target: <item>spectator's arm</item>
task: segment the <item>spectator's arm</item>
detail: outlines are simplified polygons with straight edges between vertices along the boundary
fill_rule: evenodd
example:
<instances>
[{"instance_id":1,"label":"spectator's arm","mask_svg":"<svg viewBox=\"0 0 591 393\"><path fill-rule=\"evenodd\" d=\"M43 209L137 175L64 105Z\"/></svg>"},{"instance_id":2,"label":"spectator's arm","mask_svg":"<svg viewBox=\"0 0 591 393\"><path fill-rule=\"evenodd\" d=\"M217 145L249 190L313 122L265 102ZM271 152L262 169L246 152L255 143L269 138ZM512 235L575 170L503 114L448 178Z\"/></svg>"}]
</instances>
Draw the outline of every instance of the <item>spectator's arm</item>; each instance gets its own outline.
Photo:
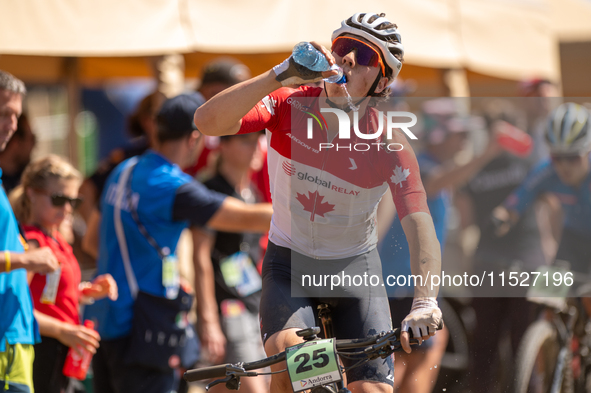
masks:
<instances>
[{"instance_id":1,"label":"spectator's arm","mask_svg":"<svg viewBox=\"0 0 591 393\"><path fill-rule=\"evenodd\" d=\"M19 253L8 251L8 257L6 251L0 251L0 273L5 273L8 269L7 256L10 261L10 271L23 268L29 271L44 274L54 271L59 267L59 263L50 248L44 247L24 253Z\"/></svg>"},{"instance_id":2,"label":"spectator's arm","mask_svg":"<svg viewBox=\"0 0 591 393\"><path fill-rule=\"evenodd\" d=\"M272 211L271 204L247 204L239 200L207 189L200 183L195 181L180 186L177 191L172 214L173 220L189 221L192 226L203 227L207 226L217 230L228 232L246 232L265 233L269 228Z\"/></svg>"},{"instance_id":3,"label":"spectator's arm","mask_svg":"<svg viewBox=\"0 0 591 393\"><path fill-rule=\"evenodd\" d=\"M443 168L429 175L423 179L423 184L428 197L434 196L441 190L448 187L456 187L462 185L470 180L485 166L502 152L502 148L498 144L495 137L491 140L487 146L486 150L479 156L474 158L466 164L449 168Z\"/></svg>"},{"instance_id":4,"label":"spectator's arm","mask_svg":"<svg viewBox=\"0 0 591 393\"><path fill-rule=\"evenodd\" d=\"M213 235L197 228L192 228L191 230L193 241L193 256L195 275L195 290L197 301L197 321L199 338L209 357L209 361L215 363L223 361L226 340L220 326L218 307L215 294L215 282L213 268L211 258L211 254L214 239Z\"/></svg>"},{"instance_id":5,"label":"spectator's arm","mask_svg":"<svg viewBox=\"0 0 591 393\"><path fill-rule=\"evenodd\" d=\"M208 222L208 226L214 229L227 232L248 232L263 233L269 230L271 218L273 211L270 203L247 204L235 198L227 197L224 201L219 209Z\"/></svg>"},{"instance_id":6,"label":"spectator's arm","mask_svg":"<svg viewBox=\"0 0 591 393\"><path fill-rule=\"evenodd\" d=\"M87 222L87 229L85 234L82 240L82 249L87 253L93 257L94 259L98 259L99 239L99 230L101 218L101 213L96 209L94 209L89 218Z\"/></svg>"},{"instance_id":7,"label":"spectator's arm","mask_svg":"<svg viewBox=\"0 0 591 393\"><path fill-rule=\"evenodd\" d=\"M34 314L39 326L39 331L42 336L55 338L68 347L75 347L79 345L83 347L91 353L94 354L99 345L100 337L96 331L87 328L81 325L76 325L61 321L48 315L44 314L37 310L34 310Z\"/></svg>"}]
</instances>

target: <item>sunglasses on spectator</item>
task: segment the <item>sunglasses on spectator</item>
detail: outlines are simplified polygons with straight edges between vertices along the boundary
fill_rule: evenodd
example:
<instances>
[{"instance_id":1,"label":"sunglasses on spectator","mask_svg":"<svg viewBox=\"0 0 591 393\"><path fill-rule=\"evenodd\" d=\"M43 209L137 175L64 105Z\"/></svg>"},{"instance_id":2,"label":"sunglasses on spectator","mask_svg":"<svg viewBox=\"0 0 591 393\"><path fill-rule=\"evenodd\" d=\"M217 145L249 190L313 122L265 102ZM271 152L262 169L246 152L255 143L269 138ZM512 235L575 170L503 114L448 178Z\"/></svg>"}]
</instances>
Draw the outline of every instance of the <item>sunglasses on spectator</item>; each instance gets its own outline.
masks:
<instances>
[{"instance_id":1,"label":"sunglasses on spectator","mask_svg":"<svg viewBox=\"0 0 591 393\"><path fill-rule=\"evenodd\" d=\"M64 195L58 194L49 194L41 190L35 190L39 193L49 196L51 202L54 207L63 207L68 202L72 207L74 209L78 208L82 202L82 198L72 198Z\"/></svg>"},{"instance_id":2,"label":"sunglasses on spectator","mask_svg":"<svg viewBox=\"0 0 591 393\"><path fill-rule=\"evenodd\" d=\"M581 159L585 156L579 155L568 155L562 156L558 155L554 155L550 157L554 163L562 163L566 162L567 164L572 165L577 164L583 160Z\"/></svg>"},{"instance_id":3,"label":"sunglasses on spectator","mask_svg":"<svg viewBox=\"0 0 591 393\"><path fill-rule=\"evenodd\" d=\"M381 65L382 75L385 75L385 66L378 51L368 44L358 39L351 37L342 36L336 38L332 43L332 51L342 58L354 50L356 51L356 61L359 65L374 67Z\"/></svg>"}]
</instances>

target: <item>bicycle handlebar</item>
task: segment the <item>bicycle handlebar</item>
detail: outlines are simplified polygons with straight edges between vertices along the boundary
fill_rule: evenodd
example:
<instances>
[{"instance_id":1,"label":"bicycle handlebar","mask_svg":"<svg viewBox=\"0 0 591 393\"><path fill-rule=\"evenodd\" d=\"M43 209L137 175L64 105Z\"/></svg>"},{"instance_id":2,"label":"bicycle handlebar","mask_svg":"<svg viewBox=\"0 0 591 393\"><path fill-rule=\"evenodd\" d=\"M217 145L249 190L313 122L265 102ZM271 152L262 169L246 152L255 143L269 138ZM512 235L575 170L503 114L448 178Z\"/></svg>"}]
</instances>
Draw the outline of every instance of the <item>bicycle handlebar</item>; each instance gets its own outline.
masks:
<instances>
[{"instance_id":1,"label":"bicycle handlebar","mask_svg":"<svg viewBox=\"0 0 591 393\"><path fill-rule=\"evenodd\" d=\"M384 335L375 335L370 337L358 339L342 339L336 340L336 346L337 350L351 349L371 346L378 343L382 343L384 340L393 341L399 341L401 330L397 328ZM186 371L183 377L187 382L224 377L228 374L225 372L236 366L232 364L224 364L214 366L190 370ZM237 365L243 367L245 371L263 368L280 362L286 359L285 350L283 352L261 360ZM441 321L437 329L440 330L443 328L443 321ZM409 331L410 335L412 339L412 331ZM249 373L245 373L244 376L248 376Z\"/></svg>"},{"instance_id":2,"label":"bicycle handlebar","mask_svg":"<svg viewBox=\"0 0 591 393\"><path fill-rule=\"evenodd\" d=\"M226 373L227 364L219 365L197 369L189 370L184 373L184 379L189 382L197 381L200 380L217 378L224 377Z\"/></svg>"}]
</instances>

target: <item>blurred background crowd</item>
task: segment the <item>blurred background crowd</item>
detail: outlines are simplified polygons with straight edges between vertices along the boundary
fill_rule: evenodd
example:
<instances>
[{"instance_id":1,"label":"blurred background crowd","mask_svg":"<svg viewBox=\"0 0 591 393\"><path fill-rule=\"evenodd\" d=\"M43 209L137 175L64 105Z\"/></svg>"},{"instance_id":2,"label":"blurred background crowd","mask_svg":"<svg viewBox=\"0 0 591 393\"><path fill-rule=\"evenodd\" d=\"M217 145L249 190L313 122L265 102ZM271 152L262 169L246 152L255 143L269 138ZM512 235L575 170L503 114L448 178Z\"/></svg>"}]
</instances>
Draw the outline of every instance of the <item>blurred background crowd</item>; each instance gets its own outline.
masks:
<instances>
[{"instance_id":1,"label":"blurred background crowd","mask_svg":"<svg viewBox=\"0 0 591 393\"><path fill-rule=\"evenodd\" d=\"M0 0L0 9L5 18L0 27L0 68L24 81L28 90L16 133L0 155L3 187L8 194L28 179L26 174L52 165L62 168L78 190L81 201L69 201L73 211L59 222L64 241L71 245L81 271L79 280L90 280L94 274L96 254L84 238L110 172L123 160L143 153L156 143L156 116L164 100L185 92L204 102L224 89L266 71L286 58L296 42L315 40L328 47L326 40L343 17L357 11L357 4L299 2L258 0L247 4L227 0L214 3L155 1L60 3L59 7L31 0ZM530 210L510 242L500 243L489 227L490 214L524 179L530 168L550 156L543 137L549 113L565 101L591 106L591 79L587 75L591 58L591 3L587 0L523 0L510 2L485 0L380 1L370 5L398 23L406 50L406 62L392 88L391 103L419 115L418 140L414 143L432 214L440 214L437 230L444 249L443 270L469 273L493 264L508 266L517 261L532 268L553 261L561 235L561 202L547 195ZM534 316L525 298L470 298L468 293L451 293L441 307L450 328L432 340L427 349L396 362L397 382L400 391L482 392L475 386L489 386L488 391L507 392L511 364L521 336ZM266 172L266 137L262 132L244 139L201 137L198 158L183 170L211 188L250 202L270 202ZM198 255L209 254L215 265L232 252L223 248L230 244L245 247L259 271L266 237L186 232L178 245L182 276L192 285L200 282L199 272L209 269ZM379 215L380 250L386 274L406 274L407 270L387 261L405 259L399 225L391 205L382 203ZM215 288L221 318L244 317L239 326L249 327L255 353L264 356L258 343L256 296L229 295L225 287ZM499 121L529 133L534 147L525 154L513 154L497 143ZM218 347L225 342L204 333L201 362L220 361L230 352ZM392 306L395 327L411 304L402 299ZM265 380L245 384L243 391L265 392ZM73 386L69 389L93 390L89 383ZM219 266L215 271L217 283L224 282ZM447 178L438 175L451 169L456 170ZM400 290L389 293L393 297L405 297ZM230 335L232 323L227 324L223 334Z\"/></svg>"}]
</instances>

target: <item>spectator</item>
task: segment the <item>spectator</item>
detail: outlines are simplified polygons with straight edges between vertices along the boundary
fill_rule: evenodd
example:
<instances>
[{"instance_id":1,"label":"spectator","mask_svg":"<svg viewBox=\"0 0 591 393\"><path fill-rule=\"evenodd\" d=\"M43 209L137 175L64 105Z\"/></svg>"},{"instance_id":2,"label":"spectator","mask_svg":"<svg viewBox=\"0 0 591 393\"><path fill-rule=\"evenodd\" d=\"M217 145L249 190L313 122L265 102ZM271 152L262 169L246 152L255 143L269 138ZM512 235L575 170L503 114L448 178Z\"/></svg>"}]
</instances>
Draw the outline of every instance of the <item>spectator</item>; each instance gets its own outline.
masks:
<instances>
[{"instance_id":1,"label":"spectator","mask_svg":"<svg viewBox=\"0 0 591 393\"><path fill-rule=\"evenodd\" d=\"M212 262L215 278L215 288L217 304L211 308L218 308L222 328L226 339L225 357L224 361L233 363L254 361L266 357L261 339L258 317L261 292L261 279L254 265L261 257L261 249L259 245L260 235L229 233L221 231L213 233L199 230L194 239L194 249L197 256L196 261L201 267L200 271L211 268ZM220 138L219 155L216 175L204 183L209 189L252 203L261 199L250 179L250 167L257 148L259 133L237 136L224 136ZM267 392L269 388L264 377L242 379L241 389L246 393ZM196 273L196 288L209 284L204 281L205 275ZM198 304L203 302L197 298Z\"/></svg>"},{"instance_id":2,"label":"spectator","mask_svg":"<svg viewBox=\"0 0 591 393\"><path fill-rule=\"evenodd\" d=\"M548 79L538 78L532 78L521 81L518 85L518 92L519 96L523 97L523 106L525 110L526 122L526 130L532 137L534 141L534 149L532 159L535 163L545 159L549 156L549 151L544 139L544 132L547 118L552 108L558 104L557 100L560 95L555 84Z\"/></svg>"},{"instance_id":3,"label":"spectator","mask_svg":"<svg viewBox=\"0 0 591 393\"><path fill-rule=\"evenodd\" d=\"M108 274L97 277L92 283L81 283L81 275L80 268L71 248L60 233L58 229L63 220L72 213L73 209L79 204L78 192L81 176L79 172L63 159L53 154L27 166L23 174L22 183L11 194L10 198L16 217L24 226L29 248L49 247L60 262L60 278L54 302L42 301L42 294L46 285L47 276L37 273L29 273L30 289L35 309L34 314L39 326L42 342L35 344L35 356L33 372L33 379L36 392L59 392L67 388L69 379L61 374L69 347L81 346L94 353L99 344L100 338L96 332L81 325L78 311L79 301L88 302L108 296L113 300L117 298L117 287L112 277Z\"/></svg>"},{"instance_id":4,"label":"spectator","mask_svg":"<svg viewBox=\"0 0 591 393\"><path fill-rule=\"evenodd\" d=\"M236 84L244 81L250 78L251 74L249 68L234 58L228 57L220 57L204 65L202 72L201 81L196 93L197 96L205 102L220 92ZM210 158L210 153L217 148L219 141L218 137L204 136L200 141L200 152L194 164L184 170L195 177L202 169L206 168L215 160L212 154Z\"/></svg>"},{"instance_id":5,"label":"spectator","mask_svg":"<svg viewBox=\"0 0 591 393\"><path fill-rule=\"evenodd\" d=\"M27 116L23 113L19 118L17 124L17 129L12 138L7 144L5 149L0 154L0 167L3 173L2 182L4 189L7 194L19 184L24 169L30 161L32 151L36 143L36 138L32 130Z\"/></svg>"},{"instance_id":6,"label":"spectator","mask_svg":"<svg viewBox=\"0 0 591 393\"><path fill-rule=\"evenodd\" d=\"M9 392L33 392L32 374L34 354L33 345L39 341L38 327L33 315L33 308L27 282L26 270L43 274L58 269L58 261L49 248L44 247L24 254L24 242L20 236L18 225L4 190L0 189L0 265L0 309L2 313L0 320L0 387ZM26 91L24 83L10 74L0 70L0 151L3 151L17 128L17 121L22 111L22 101Z\"/></svg>"},{"instance_id":7,"label":"spectator","mask_svg":"<svg viewBox=\"0 0 591 393\"><path fill-rule=\"evenodd\" d=\"M156 130L155 117L165 97L162 93L156 91L144 97L133 114L128 119L128 128L129 132L134 139L130 145L122 149L116 149L112 151L108 158L101 162L98 168L89 178L85 179L80 188L80 195L83 201L79 209L81 215L86 222L97 205L105 183L108 177L114 168L125 159L141 154L146 151L149 147L154 146Z\"/></svg>"},{"instance_id":8,"label":"spectator","mask_svg":"<svg viewBox=\"0 0 591 393\"><path fill-rule=\"evenodd\" d=\"M201 101L193 95L181 95L165 101L157 117L157 145L139 157L132 171L128 187L130 198L126 196L120 216L122 229L124 233L131 266L135 274L139 290L163 298L169 294L163 282L163 261L156 249L170 251L168 259L174 258L180 234L188 226L208 226L214 229L228 231L254 231L263 232L268 229L272 210L269 204L247 206L234 198L211 192L181 171L180 167L193 160L200 132L195 129L192 116ZM97 212L90 219L91 227L100 226L100 245L96 240L86 242L98 255L98 274L111 273L118 283L120 295L116 302L97 301L89 311L89 316L94 316L102 342L93 360L95 391L110 391L118 393L150 392L159 393L177 391L178 375L175 369L156 369L124 361L131 338L134 301L124 268L124 261L120 244L115 234L116 192L120 175L130 162L126 161L114 170L107 181L101 201L102 222ZM200 309L199 324L207 323L213 334L222 335L216 311ZM197 288L205 304L216 304L212 285ZM213 284L213 274L204 280ZM97 229L90 229L89 234L97 234ZM146 228L140 232L138 221ZM138 215L132 218L131 209Z\"/></svg>"}]
</instances>

